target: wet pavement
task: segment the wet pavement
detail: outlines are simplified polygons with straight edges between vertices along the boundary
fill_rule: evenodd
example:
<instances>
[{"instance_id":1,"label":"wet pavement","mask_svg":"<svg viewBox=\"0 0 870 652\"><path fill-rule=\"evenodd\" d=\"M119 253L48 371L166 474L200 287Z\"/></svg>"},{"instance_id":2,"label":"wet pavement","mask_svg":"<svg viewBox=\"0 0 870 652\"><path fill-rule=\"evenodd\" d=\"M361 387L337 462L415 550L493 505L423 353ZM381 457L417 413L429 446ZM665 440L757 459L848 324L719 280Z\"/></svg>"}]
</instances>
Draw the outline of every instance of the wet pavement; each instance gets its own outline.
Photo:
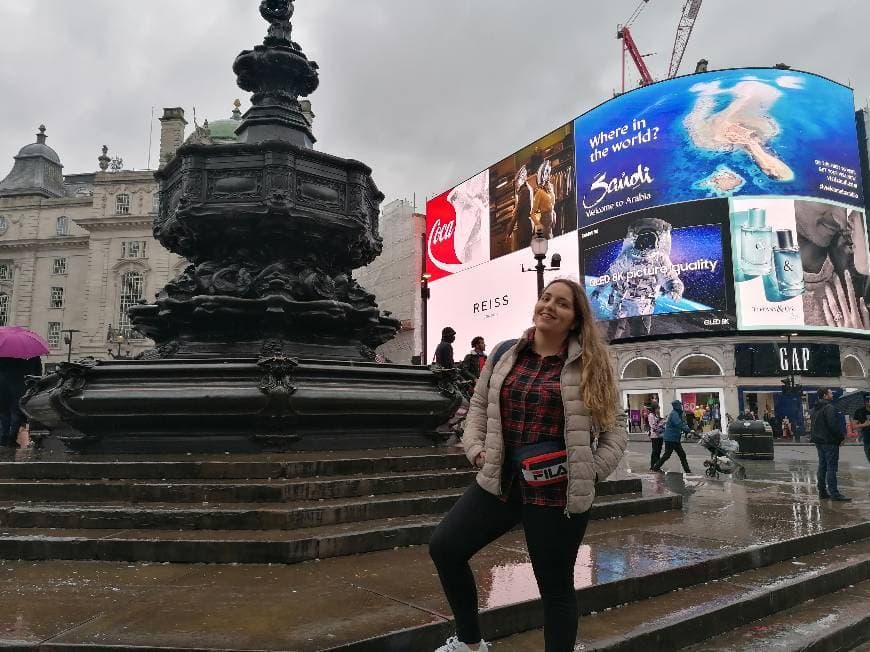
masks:
<instances>
[{"instance_id":1,"label":"wet pavement","mask_svg":"<svg viewBox=\"0 0 870 652\"><path fill-rule=\"evenodd\" d=\"M0 561L0 645L77 644L261 650L325 650L394 631L426 625L449 628L449 610L424 545L292 565L214 565L55 561L51 562ZM649 445L631 442L628 464L642 475L648 491L667 488L684 496L684 508L678 511L591 522L575 568L575 586L589 590L623 580L682 568L752 547L870 521L870 467L860 448L843 449L839 478L842 491L855 499L849 504L818 499L815 487L815 451L806 447L777 447L775 462L745 462L746 479L736 481L728 475L714 481L699 475L647 473ZM478 581L481 607L494 611L534 599L538 595L521 532L511 532L480 553L472 562ZM704 450L688 445L691 467L701 472ZM497 643L498 652L534 648L537 632L531 632L531 647L517 648Z\"/></svg>"}]
</instances>

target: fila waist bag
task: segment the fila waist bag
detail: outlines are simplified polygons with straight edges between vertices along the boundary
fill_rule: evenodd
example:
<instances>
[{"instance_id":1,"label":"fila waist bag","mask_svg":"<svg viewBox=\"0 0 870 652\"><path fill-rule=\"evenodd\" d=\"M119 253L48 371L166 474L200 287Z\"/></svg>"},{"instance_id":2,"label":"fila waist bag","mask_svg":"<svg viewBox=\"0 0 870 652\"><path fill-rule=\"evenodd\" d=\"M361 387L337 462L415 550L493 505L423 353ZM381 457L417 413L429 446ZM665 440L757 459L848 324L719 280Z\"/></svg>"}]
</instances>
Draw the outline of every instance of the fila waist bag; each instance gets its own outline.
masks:
<instances>
[{"instance_id":1,"label":"fila waist bag","mask_svg":"<svg viewBox=\"0 0 870 652\"><path fill-rule=\"evenodd\" d=\"M568 476L567 453L563 440L548 440L518 448L513 455L514 466L520 473L524 481L530 486L535 487L546 486L566 481Z\"/></svg>"}]
</instances>

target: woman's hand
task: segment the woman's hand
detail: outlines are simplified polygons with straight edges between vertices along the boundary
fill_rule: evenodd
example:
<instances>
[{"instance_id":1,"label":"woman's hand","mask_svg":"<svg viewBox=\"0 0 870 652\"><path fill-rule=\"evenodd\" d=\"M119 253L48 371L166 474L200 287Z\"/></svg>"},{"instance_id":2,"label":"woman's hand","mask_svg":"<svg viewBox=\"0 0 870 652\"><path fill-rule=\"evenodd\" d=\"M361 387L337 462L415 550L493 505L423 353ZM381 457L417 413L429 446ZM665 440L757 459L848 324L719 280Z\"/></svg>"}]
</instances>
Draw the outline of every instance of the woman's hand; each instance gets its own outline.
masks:
<instances>
[{"instance_id":1,"label":"woman's hand","mask_svg":"<svg viewBox=\"0 0 870 652\"><path fill-rule=\"evenodd\" d=\"M870 328L870 311L863 299L856 296L850 273L847 269L844 273L845 279L845 288L839 276L835 275L831 283L825 285L825 296L823 302L823 308L827 325L840 328L847 328L866 329Z\"/></svg>"},{"instance_id":2,"label":"woman's hand","mask_svg":"<svg viewBox=\"0 0 870 652\"><path fill-rule=\"evenodd\" d=\"M481 451L475 458L473 465L477 468L482 468L485 462L486 455L485 451Z\"/></svg>"}]
</instances>

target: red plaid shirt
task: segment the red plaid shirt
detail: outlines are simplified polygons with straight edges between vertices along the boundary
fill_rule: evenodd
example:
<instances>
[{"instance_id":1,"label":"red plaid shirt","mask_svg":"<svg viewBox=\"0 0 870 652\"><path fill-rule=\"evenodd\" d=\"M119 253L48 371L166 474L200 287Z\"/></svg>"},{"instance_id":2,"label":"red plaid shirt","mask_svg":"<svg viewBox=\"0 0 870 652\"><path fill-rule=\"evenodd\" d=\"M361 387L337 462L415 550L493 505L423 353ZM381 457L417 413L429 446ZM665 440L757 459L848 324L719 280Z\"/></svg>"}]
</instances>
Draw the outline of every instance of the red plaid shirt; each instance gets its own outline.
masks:
<instances>
[{"instance_id":1,"label":"red plaid shirt","mask_svg":"<svg viewBox=\"0 0 870 652\"><path fill-rule=\"evenodd\" d=\"M505 453L505 460L502 471L502 500L508 500L514 481L519 481L523 503L560 507L566 507L567 491L564 482L542 487L531 487L521 480L512 460L513 454L519 447L537 443L546 439L558 439L564 447L564 407L562 401L560 376L568 355L567 342L558 355L542 357L532 350L531 342L535 333L533 328L529 333L527 346L519 353L516 362L504 381L500 395L500 406Z\"/></svg>"}]
</instances>

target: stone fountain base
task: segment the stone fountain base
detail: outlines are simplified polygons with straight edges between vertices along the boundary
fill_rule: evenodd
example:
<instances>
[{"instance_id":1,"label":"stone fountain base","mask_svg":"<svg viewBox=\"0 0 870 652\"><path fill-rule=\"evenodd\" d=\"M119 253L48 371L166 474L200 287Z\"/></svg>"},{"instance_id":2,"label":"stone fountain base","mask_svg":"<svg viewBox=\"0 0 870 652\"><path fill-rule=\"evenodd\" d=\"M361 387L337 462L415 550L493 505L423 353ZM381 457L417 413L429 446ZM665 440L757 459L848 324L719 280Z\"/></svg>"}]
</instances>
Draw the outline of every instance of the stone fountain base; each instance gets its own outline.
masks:
<instances>
[{"instance_id":1,"label":"stone fountain base","mask_svg":"<svg viewBox=\"0 0 870 652\"><path fill-rule=\"evenodd\" d=\"M87 360L61 365L57 372L41 379L31 388L25 400L27 413L72 451L84 453L253 452L285 450L325 450L425 446L439 441L436 428L450 417L461 399L451 381L455 371L433 371L425 367L357 362L300 359L280 356L258 358L112 361Z\"/></svg>"}]
</instances>

